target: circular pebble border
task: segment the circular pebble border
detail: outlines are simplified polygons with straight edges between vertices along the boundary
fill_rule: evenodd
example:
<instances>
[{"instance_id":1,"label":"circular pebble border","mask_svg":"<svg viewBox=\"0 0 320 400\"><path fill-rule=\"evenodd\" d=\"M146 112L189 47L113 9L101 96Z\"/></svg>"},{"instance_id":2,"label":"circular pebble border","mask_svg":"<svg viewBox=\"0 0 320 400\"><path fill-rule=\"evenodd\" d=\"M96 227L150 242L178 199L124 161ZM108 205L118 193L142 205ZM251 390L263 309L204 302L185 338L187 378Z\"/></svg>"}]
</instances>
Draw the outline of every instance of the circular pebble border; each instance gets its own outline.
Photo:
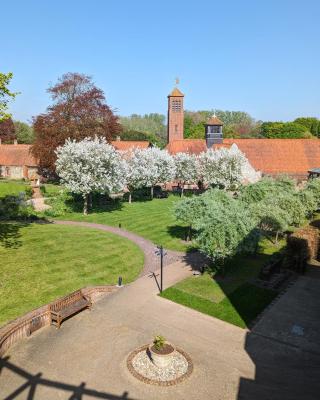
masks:
<instances>
[{"instance_id":1,"label":"circular pebble border","mask_svg":"<svg viewBox=\"0 0 320 400\"><path fill-rule=\"evenodd\" d=\"M127 359L127 368L134 377L143 382L149 384L161 386L170 386L178 384L190 376L193 371L193 364L189 355L181 349L176 348L176 355L170 368L168 368L167 373L162 369L155 366L152 362L147 354L148 345L144 345L130 353ZM177 367L177 372L172 370Z\"/></svg>"}]
</instances>

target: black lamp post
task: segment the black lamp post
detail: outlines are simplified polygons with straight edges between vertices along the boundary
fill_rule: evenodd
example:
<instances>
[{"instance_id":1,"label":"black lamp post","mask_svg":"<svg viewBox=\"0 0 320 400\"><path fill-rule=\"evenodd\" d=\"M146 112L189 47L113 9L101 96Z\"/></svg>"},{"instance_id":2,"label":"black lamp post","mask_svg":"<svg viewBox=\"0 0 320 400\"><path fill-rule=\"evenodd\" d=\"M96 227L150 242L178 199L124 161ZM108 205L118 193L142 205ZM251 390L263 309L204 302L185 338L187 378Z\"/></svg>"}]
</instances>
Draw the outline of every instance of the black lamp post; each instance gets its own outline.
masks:
<instances>
[{"instance_id":1,"label":"black lamp post","mask_svg":"<svg viewBox=\"0 0 320 400\"><path fill-rule=\"evenodd\" d=\"M160 256L160 293L162 293L163 289L163 258L168 254L166 253L165 253L162 245L158 246L157 247L158 250L154 251L156 252L154 253Z\"/></svg>"}]
</instances>

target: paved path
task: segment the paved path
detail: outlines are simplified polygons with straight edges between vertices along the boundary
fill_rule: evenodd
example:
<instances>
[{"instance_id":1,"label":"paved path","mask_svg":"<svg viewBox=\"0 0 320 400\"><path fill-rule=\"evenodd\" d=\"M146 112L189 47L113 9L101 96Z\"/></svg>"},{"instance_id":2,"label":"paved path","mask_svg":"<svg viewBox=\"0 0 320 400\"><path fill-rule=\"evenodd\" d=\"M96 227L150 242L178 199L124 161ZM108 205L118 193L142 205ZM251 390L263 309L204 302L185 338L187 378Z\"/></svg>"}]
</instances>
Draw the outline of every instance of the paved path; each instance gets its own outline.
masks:
<instances>
[{"instance_id":1,"label":"paved path","mask_svg":"<svg viewBox=\"0 0 320 400\"><path fill-rule=\"evenodd\" d=\"M41 400L74 399L88 400L99 399L192 400L235 399L240 375L249 379L254 377L254 365L243 349L246 331L173 303L157 296L158 290L154 278L144 276L97 303L91 312L85 311L63 323L60 331L52 327L47 327L11 348L8 354L9 359L3 361L0 379L0 398ZM144 384L133 377L126 369L126 358L131 351L151 341L155 334L162 334L169 340L187 351L193 359L194 371L189 379L174 387L159 387ZM193 273L185 263L176 262L165 270L165 286L169 286ZM34 396L27 397L30 381L35 389ZM20 397L8 396L22 387ZM95 395L86 395L94 391ZM77 397L73 393L83 394Z\"/></svg>"},{"instance_id":2,"label":"paved path","mask_svg":"<svg viewBox=\"0 0 320 400\"><path fill-rule=\"evenodd\" d=\"M152 277L144 276L97 303L91 312L85 311L64 322L60 330L50 327L45 328L12 347L4 360L0 361L0 398L24 400L90 399L191 400L318 400L320 389L319 375L320 355L277 339L268 333L273 327L272 314L278 309L287 316L292 310L292 304L290 298L301 296L301 304L308 291L308 280L301 278L296 285L287 292L273 308L266 313L269 329L265 337L259 329L250 332L158 297L157 285ZM136 380L126 369L126 358L132 350L150 342L155 334L162 334L169 340L188 352L194 363L194 372L187 380L176 386L166 388L147 385ZM192 274L191 267L179 261L165 269L165 288Z\"/></svg>"},{"instance_id":3,"label":"paved path","mask_svg":"<svg viewBox=\"0 0 320 400\"><path fill-rule=\"evenodd\" d=\"M101 224L85 222L69 221L54 221L55 224L64 225L78 226L97 229L113 233L126 238L132 241L138 245L144 253L145 257L144 264L144 268L140 275L141 276L146 275L157 270L160 262L159 257L154 253L157 249L154 243L138 235L120 228ZM171 264L176 261L182 260L186 257L185 253L169 250L165 250L166 254L167 254L164 259L164 266Z\"/></svg>"},{"instance_id":4,"label":"paved path","mask_svg":"<svg viewBox=\"0 0 320 400\"><path fill-rule=\"evenodd\" d=\"M51 206L45 203L45 200L47 199L44 198L40 189L40 187L36 186L32 186L32 191L33 191L32 195L32 199L29 200L29 202L36 211L41 212L43 211L51 208Z\"/></svg>"}]
</instances>

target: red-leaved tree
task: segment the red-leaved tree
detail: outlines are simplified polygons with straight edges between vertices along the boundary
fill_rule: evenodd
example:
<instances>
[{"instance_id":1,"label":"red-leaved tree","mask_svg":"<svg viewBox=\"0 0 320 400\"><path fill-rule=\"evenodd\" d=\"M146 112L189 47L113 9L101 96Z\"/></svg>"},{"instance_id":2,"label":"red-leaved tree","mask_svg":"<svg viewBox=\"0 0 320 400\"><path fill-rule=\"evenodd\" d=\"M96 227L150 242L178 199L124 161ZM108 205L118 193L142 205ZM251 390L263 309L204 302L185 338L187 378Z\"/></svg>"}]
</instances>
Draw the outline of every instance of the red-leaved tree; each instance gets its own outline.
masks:
<instances>
[{"instance_id":1,"label":"red-leaved tree","mask_svg":"<svg viewBox=\"0 0 320 400\"><path fill-rule=\"evenodd\" d=\"M58 146L63 145L68 138L79 140L89 137L100 136L104 137L109 141L121 132L121 126L117 117L106 103L104 93L94 85L90 77L79 73L66 73L58 81L56 85L49 87L47 91L51 94L53 105L49 106L46 113L37 116L33 118L33 124L35 135L35 141L32 150L33 154L39 161L41 170L45 174L54 174L56 157L55 151Z\"/></svg>"},{"instance_id":2,"label":"red-leaved tree","mask_svg":"<svg viewBox=\"0 0 320 400\"><path fill-rule=\"evenodd\" d=\"M13 122L11 118L9 117L0 121L0 137L1 141L5 143L9 143L13 141L16 137L15 131L15 127Z\"/></svg>"}]
</instances>

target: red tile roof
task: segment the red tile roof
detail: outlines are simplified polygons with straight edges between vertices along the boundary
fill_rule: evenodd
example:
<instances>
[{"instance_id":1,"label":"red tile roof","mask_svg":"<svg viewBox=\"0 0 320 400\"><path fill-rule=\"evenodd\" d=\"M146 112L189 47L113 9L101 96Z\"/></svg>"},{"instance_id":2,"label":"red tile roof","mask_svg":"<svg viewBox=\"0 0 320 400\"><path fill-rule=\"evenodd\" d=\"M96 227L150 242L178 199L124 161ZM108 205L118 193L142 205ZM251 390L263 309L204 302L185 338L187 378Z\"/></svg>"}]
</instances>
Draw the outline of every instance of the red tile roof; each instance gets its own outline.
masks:
<instances>
[{"instance_id":1,"label":"red tile roof","mask_svg":"<svg viewBox=\"0 0 320 400\"><path fill-rule=\"evenodd\" d=\"M202 152L207 150L206 141L203 139L185 139L181 140L176 140L172 141L167 144L166 148L170 154L175 154L180 152L196 154L200 154Z\"/></svg>"},{"instance_id":2,"label":"red tile roof","mask_svg":"<svg viewBox=\"0 0 320 400\"><path fill-rule=\"evenodd\" d=\"M176 86L168 96L169 97L184 97L184 95Z\"/></svg>"},{"instance_id":3,"label":"red tile roof","mask_svg":"<svg viewBox=\"0 0 320 400\"><path fill-rule=\"evenodd\" d=\"M32 155L30 151L32 145L22 144L0 144L0 165L5 166L27 166L34 167L38 166L36 159Z\"/></svg>"},{"instance_id":4,"label":"red tile roof","mask_svg":"<svg viewBox=\"0 0 320 400\"><path fill-rule=\"evenodd\" d=\"M217 117L214 114L206 123L206 125L214 125L223 126L223 122Z\"/></svg>"},{"instance_id":5,"label":"red tile roof","mask_svg":"<svg viewBox=\"0 0 320 400\"><path fill-rule=\"evenodd\" d=\"M285 174L297 177L303 177L307 175L307 171L313 168L320 167L320 140L316 139L224 139L222 144L214 147L230 147L234 142L238 147L246 156L255 169L269 175ZM167 145L167 150L172 154L179 152L187 152L197 154L206 150L206 143L204 139L184 139L186 140L173 141Z\"/></svg>"},{"instance_id":6,"label":"red tile roof","mask_svg":"<svg viewBox=\"0 0 320 400\"><path fill-rule=\"evenodd\" d=\"M149 147L150 147L151 143L147 141L132 141L119 140L115 141L111 141L111 143L117 150L122 151L131 150L129 149L136 148L145 149Z\"/></svg>"}]
</instances>

